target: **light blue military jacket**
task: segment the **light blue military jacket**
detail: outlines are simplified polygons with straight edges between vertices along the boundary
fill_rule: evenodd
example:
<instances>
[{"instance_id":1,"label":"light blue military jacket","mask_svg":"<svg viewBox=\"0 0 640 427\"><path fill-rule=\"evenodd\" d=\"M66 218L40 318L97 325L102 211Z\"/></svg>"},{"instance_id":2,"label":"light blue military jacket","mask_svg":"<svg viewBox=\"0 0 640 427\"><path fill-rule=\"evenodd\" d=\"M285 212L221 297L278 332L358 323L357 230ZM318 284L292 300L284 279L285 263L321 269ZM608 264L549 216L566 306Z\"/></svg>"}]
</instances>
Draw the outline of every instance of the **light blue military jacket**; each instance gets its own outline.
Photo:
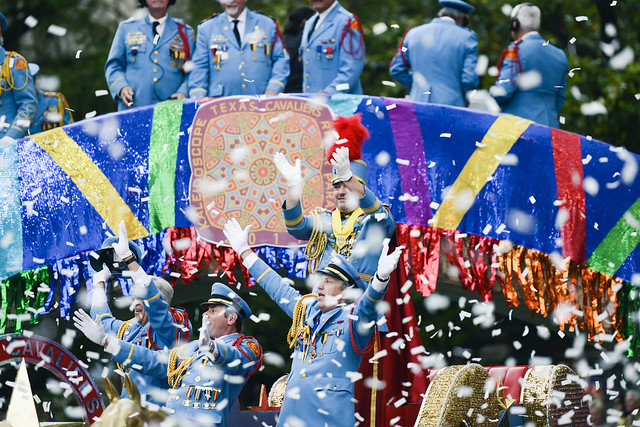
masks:
<instances>
[{"instance_id":1,"label":"light blue military jacket","mask_svg":"<svg viewBox=\"0 0 640 427\"><path fill-rule=\"evenodd\" d=\"M565 101L566 77L569 70L568 60L564 52L551 44L536 33L525 37L511 44L505 49L504 58L499 76L490 93L500 105L503 113L508 113L532 120L537 123L554 127L558 127L558 115ZM527 73L526 77L522 77L523 73Z\"/></svg>"},{"instance_id":2,"label":"light blue military jacket","mask_svg":"<svg viewBox=\"0 0 640 427\"><path fill-rule=\"evenodd\" d=\"M365 194L359 201L359 205L363 212L356 220L353 227L353 234L347 241L345 246L337 252L351 262L366 284L376 271L382 248L381 244L367 244L366 239L373 232L375 237L379 231L385 237L390 238L395 230L395 221L389 210L382 203L366 186ZM309 240L313 232L314 224L312 215L303 215L300 203L290 209L286 209L283 202L283 212L287 231L294 237L300 240ZM315 212L321 220L321 226L327 238L327 246L317 265L317 269L323 269L330 261L331 256L337 249L337 238L333 231L332 222L333 212L322 208L317 208ZM340 224L344 225L347 221L349 216L342 216Z\"/></svg>"},{"instance_id":3,"label":"light blue military jacket","mask_svg":"<svg viewBox=\"0 0 640 427\"><path fill-rule=\"evenodd\" d=\"M290 72L289 55L285 48L276 22L268 16L247 9L246 19L241 47L237 42L226 13L219 14L201 23L197 29L197 41L193 61L195 66L189 76L189 97L244 95L263 94L266 90L283 91Z\"/></svg>"},{"instance_id":4,"label":"light blue military jacket","mask_svg":"<svg viewBox=\"0 0 640 427\"><path fill-rule=\"evenodd\" d=\"M354 383L358 379L358 370L361 358L354 345L361 351L367 347L375 330L374 325L378 316L375 305L384 298L384 292L377 292L369 285L363 295L353 304L336 308L324 314L318 309L316 299L307 305L305 323L311 329L311 338L305 341L301 335L297 338L290 372L286 386L286 393L282 406L277 426L284 426L288 421L291 425L294 417L302 419L307 427L320 426L355 426ZM285 312L288 316L293 317L296 301L302 295L259 258L248 270L258 283Z\"/></svg>"},{"instance_id":5,"label":"light blue military jacket","mask_svg":"<svg viewBox=\"0 0 640 427\"><path fill-rule=\"evenodd\" d=\"M410 93L410 99L416 102L433 103L464 107L466 103L465 92L477 88L480 79L475 70L477 62L477 36L474 31L456 24L452 19L436 18L429 23L410 29L405 35L390 65L389 71L392 77L402 84Z\"/></svg>"},{"instance_id":6,"label":"light blue military jacket","mask_svg":"<svg viewBox=\"0 0 640 427\"><path fill-rule=\"evenodd\" d=\"M181 342L190 341L192 332L192 327L184 309L180 308L169 310L169 306L163 299L152 279L147 288L147 297L142 299L148 318L147 324L142 326L133 319L126 321L117 320L112 314L107 303L91 307L90 314L94 320L100 320L107 334L115 335L125 342L141 348L149 348L155 351L173 347ZM145 394L147 400L160 405L164 404L164 399L154 398L162 395L161 391L167 389L166 379L160 378L153 374L149 375L141 373L137 370L130 370L130 374L132 379L137 386L141 394ZM127 396L126 391L123 387L122 396Z\"/></svg>"},{"instance_id":7,"label":"light blue military jacket","mask_svg":"<svg viewBox=\"0 0 640 427\"><path fill-rule=\"evenodd\" d=\"M29 132L33 134L68 124L73 123L73 118L68 108L68 105L64 95L58 92L48 92L38 91L38 100L36 114Z\"/></svg>"},{"instance_id":8,"label":"light blue military jacket","mask_svg":"<svg viewBox=\"0 0 640 427\"><path fill-rule=\"evenodd\" d=\"M300 47L300 54L303 64L303 92L308 93L326 92L330 94L337 92L356 94L362 94L362 88L360 78L364 65L365 53L364 38L360 22L356 16L345 9L336 1L336 5L325 18L314 30L308 41L308 34L318 14L314 15L306 21Z\"/></svg>"},{"instance_id":9,"label":"light blue military jacket","mask_svg":"<svg viewBox=\"0 0 640 427\"><path fill-rule=\"evenodd\" d=\"M26 135L36 111L37 97L33 80L29 74L25 58L15 52L8 52L0 45L0 60L3 65L0 80L0 117L4 116L5 127L0 128L0 138L7 136L16 139L22 138Z\"/></svg>"},{"instance_id":10,"label":"light blue military jacket","mask_svg":"<svg viewBox=\"0 0 640 427\"><path fill-rule=\"evenodd\" d=\"M197 340L169 351L157 352L121 341L118 355L113 356L113 360L119 363L130 361L130 366L148 376L152 376L170 386L169 395L164 405L182 427L189 426L225 426L230 406L237 397L249 377L261 366L262 349L254 338L235 333L215 339L219 355L214 361L200 351Z\"/></svg>"},{"instance_id":11,"label":"light blue military jacket","mask_svg":"<svg viewBox=\"0 0 640 427\"><path fill-rule=\"evenodd\" d=\"M105 74L111 95L118 104L118 111L128 110L118 95L122 87L129 86L134 90L133 107L151 105L168 99L173 93L187 94L187 76L182 70L188 54L193 55L194 43L193 29L182 20L168 15L163 32L155 45L153 29L147 13L144 18L128 20L120 23L113 41L105 67Z\"/></svg>"}]
</instances>

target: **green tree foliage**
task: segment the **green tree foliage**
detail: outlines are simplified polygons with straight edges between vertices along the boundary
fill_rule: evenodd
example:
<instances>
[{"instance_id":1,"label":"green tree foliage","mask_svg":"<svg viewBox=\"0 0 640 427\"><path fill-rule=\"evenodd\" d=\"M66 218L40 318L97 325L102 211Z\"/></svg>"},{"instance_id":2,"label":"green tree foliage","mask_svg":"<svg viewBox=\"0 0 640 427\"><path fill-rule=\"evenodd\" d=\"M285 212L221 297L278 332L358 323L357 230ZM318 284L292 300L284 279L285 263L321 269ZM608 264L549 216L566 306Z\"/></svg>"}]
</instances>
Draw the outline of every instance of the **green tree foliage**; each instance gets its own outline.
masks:
<instances>
[{"instance_id":1,"label":"green tree foliage","mask_svg":"<svg viewBox=\"0 0 640 427\"><path fill-rule=\"evenodd\" d=\"M632 52L639 52L640 40L637 22L638 13L631 2L602 0L551 0L540 3L543 14L541 35L567 52L572 73L568 80L567 101L561 115L565 117L563 129L596 138L640 153L640 142L632 136L637 120L636 107L640 90L640 66L635 60L620 70L609 67L611 53L602 47L606 41L614 54L629 46ZM107 89L104 76L104 65L118 22L128 18L135 10L137 2L133 0L20 0L3 4L2 11L8 19L9 27L4 36L6 49L20 51L30 60L40 64L43 75L57 75L61 82L60 90L66 95L79 120L94 111L99 114L115 111L115 105L109 96L96 96L96 91ZM365 93L373 95L404 97L406 92L402 87L389 85L393 81L388 72L388 66L405 31L414 26L427 22L437 14L439 7L437 0L378 1L374 5L348 0L342 4L360 17L364 28L367 54L362 80ZM471 16L470 27L478 33L480 55L487 55L490 67L495 65L501 52L509 44L508 12L516 3L496 2L489 0L470 1L477 9ZM173 15L185 18L194 28L204 19L220 11L219 2L212 0L180 0L169 10ZM273 16L283 27L290 9L306 3L299 0L250 0L247 6ZM594 101L602 103L607 110L607 114L583 115L581 105ZM480 89L488 89L496 78L486 73L481 78ZM53 35L48 29L51 24L67 29L65 36ZM37 25L32 28L27 25L27 17L37 18ZM606 31L606 22L614 32Z\"/></svg>"}]
</instances>

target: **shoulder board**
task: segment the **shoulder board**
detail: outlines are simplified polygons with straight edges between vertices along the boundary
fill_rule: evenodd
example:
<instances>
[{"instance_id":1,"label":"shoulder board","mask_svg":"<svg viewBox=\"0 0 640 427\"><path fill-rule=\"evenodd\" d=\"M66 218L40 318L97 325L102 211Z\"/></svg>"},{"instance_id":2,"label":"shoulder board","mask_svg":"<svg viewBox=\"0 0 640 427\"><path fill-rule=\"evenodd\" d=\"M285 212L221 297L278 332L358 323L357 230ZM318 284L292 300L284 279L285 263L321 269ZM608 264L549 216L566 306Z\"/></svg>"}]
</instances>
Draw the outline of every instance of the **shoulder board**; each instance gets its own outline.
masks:
<instances>
[{"instance_id":1,"label":"shoulder board","mask_svg":"<svg viewBox=\"0 0 640 427\"><path fill-rule=\"evenodd\" d=\"M332 211L325 208L319 207L317 209L316 207L316 212L320 214L331 214Z\"/></svg>"},{"instance_id":2,"label":"shoulder board","mask_svg":"<svg viewBox=\"0 0 640 427\"><path fill-rule=\"evenodd\" d=\"M43 95L49 97L58 97L62 95L58 92L43 92Z\"/></svg>"},{"instance_id":3,"label":"shoulder board","mask_svg":"<svg viewBox=\"0 0 640 427\"><path fill-rule=\"evenodd\" d=\"M215 13L206 18L201 21L200 20L200 24L201 24L219 15L219 13Z\"/></svg>"},{"instance_id":4,"label":"shoulder board","mask_svg":"<svg viewBox=\"0 0 640 427\"><path fill-rule=\"evenodd\" d=\"M137 18L133 16L129 18L122 22L125 22L123 23L133 22L138 20L138 18Z\"/></svg>"},{"instance_id":5,"label":"shoulder board","mask_svg":"<svg viewBox=\"0 0 640 427\"><path fill-rule=\"evenodd\" d=\"M9 51L8 53L7 51L7 57L15 58L15 60L13 64L13 68L18 69L27 69L27 62L25 58L17 52L13 51Z\"/></svg>"},{"instance_id":6,"label":"shoulder board","mask_svg":"<svg viewBox=\"0 0 640 427\"><path fill-rule=\"evenodd\" d=\"M514 46L509 46L505 55L505 59L516 60L519 58L518 54L518 50L517 46L513 45Z\"/></svg>"}]
</instances>

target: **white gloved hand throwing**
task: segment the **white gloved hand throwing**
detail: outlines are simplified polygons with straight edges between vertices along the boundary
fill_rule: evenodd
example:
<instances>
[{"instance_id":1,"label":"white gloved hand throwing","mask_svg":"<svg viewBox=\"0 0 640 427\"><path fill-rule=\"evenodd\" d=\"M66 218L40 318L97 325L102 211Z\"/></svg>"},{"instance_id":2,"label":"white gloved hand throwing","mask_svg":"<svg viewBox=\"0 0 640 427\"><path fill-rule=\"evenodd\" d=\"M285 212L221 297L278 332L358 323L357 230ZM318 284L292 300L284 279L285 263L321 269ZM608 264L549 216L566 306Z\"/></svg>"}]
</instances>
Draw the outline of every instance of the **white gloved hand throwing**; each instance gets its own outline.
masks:
<instances>
[{"instance_id":1,"label":"white gloved hand throwing","mask_svg":"<svg viewBox=\"0 0 640 427\"><path fill-rule=\"evenodd\" d=\"M210 322L209 317L205 312L202 317L202 325L199 331L199 336L198 345L201 352L205 353L210 351L211 338L210 335Z\"/></svg>"},{"instance_id":2,"label":"white gloved hand throwing","mask_svg":"<svg viewBox=\"0 0 640 427\"><path fill-rule=\"evenodd\" d=\"M129 246L129 242L126 228L124 220L122 220L119 226L119 237L118 242L113 245L116 253L121 260L125 260L124 259L133 255L131 251Z\"/></svg>"},{"instance_id":3,"label":"white gloved hand throwing","mask_svg":"<svg viewBox=\"0 0 640 427\"><path fill-rule=\"evenodd\" d=\"M287 182L288 187L294 187L299 185L303 182L301 170L300 159L296 159L295 164L296 165L292 165L282 153L278 152L274 155L274 162L281 175L284 177Z\"/></svg>"},{"instance_id":4,"label":"white gloved hand throwing","mask_svg":"<svg viewBox=\"0 0 640 427\"><path fill-rule=\"evenodd\" d=\"M252 226L248 225L244 230L235 218L232 218L225 223L223 233L227 238L231 246L236 252L239 256L245 251L250 249L248 242L248 238L249 232Z\"/></svg>"},{"instance_id":5,"label":"white gloved hand throwing","mask_svg":"<svg viewBox=\"0 0 640 427\"><path fill-rule=\"evenodd\" d=\"M81 309L78 309L73 316L74 326L79 330L91 341L103 347L107 339L107 335L101 322L93 320L90 315L85 312Z\"/></svg>"},{"instance_id":6,"label":"white gloved hand throwing","mask_svg":"<svg viewBox=\"0 0 640 427\"><path fill-rule=\"evenodd\" d=\"M406 247L402 246L398 246L393 252L389 254L389 239L385 239L383 243L383 248L378 262L378 266L376 274L378 279L382 281L386 281L389 279L390 275L396 268L398 264L402 251Z\"/></svg>"},{"instance_id":7,"label":"white gloved hand throwing","mask_svg":"<svg viewBox=\"0 0 640 427\"><path fill-rule=\"evenodd\" d=\"M93 276L93 281L94 285L99 283L102 282L106 284L112 277L112 276L111 272L106 264L102 264L102 270L98 271L95 272Z\"/></svg>"},{"instance_id":8,"label":"white gloved hand throwing","mask_svg":"<svg viewBox=\"0 0 640 427\"><path fill-rule=\"evenodd\" d=\"M333 152L332 158L330 162L332 166L336 169L336 176L343 182L349 181L353 175L350 168L349 151L349 147L339 147Z\"/></svg>"}]
</instances>

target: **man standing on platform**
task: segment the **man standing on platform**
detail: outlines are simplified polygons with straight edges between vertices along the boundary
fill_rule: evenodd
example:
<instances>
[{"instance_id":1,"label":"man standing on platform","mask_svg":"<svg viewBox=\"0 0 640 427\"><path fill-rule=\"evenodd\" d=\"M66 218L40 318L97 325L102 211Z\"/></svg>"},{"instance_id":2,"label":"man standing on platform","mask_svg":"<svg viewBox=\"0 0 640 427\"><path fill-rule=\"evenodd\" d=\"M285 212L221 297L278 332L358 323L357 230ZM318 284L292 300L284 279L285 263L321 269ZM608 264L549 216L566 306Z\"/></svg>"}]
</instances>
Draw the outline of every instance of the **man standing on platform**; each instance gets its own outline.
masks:
<instances>
[{"instance_id":1,"label":"man standing on platform","mask_svg":"<svg viewBox=\"0 0 640 427\"><path fill-rule=\"evenodd\" d=\"M225 223L224 233L233 249L241 256L244 265L256 281L293 321L288 337L290 347L295 347L284 399L278 421L278 426L355 426L354 393L354 379L363 355L372 348L377 338L378 303L383 299L391 273L396 269L403 247L399 247L389 254L388 238L382 246L374 277L365 285L349 261L337 254L330 258L330 262L317 272L317 294L302 295L284 279L274 271L250 249L248 242L249 225L244 230L234 218ZM349 292L354 289L364 289L364 293L354 302L350 301Z\"/></svg>"},{"instance_id":2,"label":"man standing on platform","mask_svg":"<svg viewBox=\"0 0 640 427\"><path fill-rule=\"evenodd\" d=\"M467 15L473 12L476 8L462 0L440 0L439 2L443 7L439 12L437 17L430 22L407 31L390 65L390 74L410 92L409 98L415 102L433 103L464 107L466 103L466 92L476 88L480 82L475 70L477 62L477 37L474 31L466 28Z\"/></svg>"},{"instance_id":3,"label":"man standing on platform","mask_svg":"<svg viewBox=\"0 0 640 427\"><path fill-rule=\"evenodd\" d=\"M170 304L173 296L173 288L165 279L149 275L140 267L141 255L139 247L128 239L124 222L121 221L118 238L113 237L105 241L103 250L99 250L100 258L91 264L101 264L104 251L113 251L120 263L126 265L126 273L134 282L134 293L136 297L132 305L135 318L125 321L116 319L112 314L107 301L106 286L112 276L109 266L105 264L94 274L90 313L92 318L101 323L102 329L126 343L154 351L163 350L191 340L192 327L186 311L182 308L171 308ZM142 395L146 395L146 400L159 405L165 403L167 385L165 380L152 373L142 373L136 370L131 370L130 375ZM128 367L123 366L122 371L128 371ZM127 392L123 387L123 396Z\"/></svg>"},{"instance_id":4,"label":"man standing on platform","mask_svg":"<svg viewBox=\"0 0 640 427\"><path fill-rule=\"evenodd\" d=\"M508 113L532 120L537 123L558 128L558 115L565 101L566 77L569 70L568 60L564 52L541 37L539 33L541 18L541 10L531 3L521 3L512 10L510 26L512 42L503 52L497 64L500 73L490 93L500 105L503 113Z\"/></svg>"},{"instance_id":5,"label":"man standing on platform","mask_svg":"<svg viewBox=\"0 0 640 427\"><path fill-rule=\"evenodd\" d=\"M308 93L325 93L332 94L337 92L355 94L362 94L360 78L364 65L365 53L364 37L361 24L357 16L349 12L336 0L309 0L311 6L317 13L306 21L303 33L300 48L303 64L303 92Z\"/></svg>"},{"instance_id":6,"label":"man standing on platform","mask_svg":"<svg viewBox=\"0 0 640 427\"><path fill-rule=\"evenodd\" d=\"M148 13L138 19L132 18L120 24L114 37L105 67L105 75L112 96L117 103L119 112L130 108L153 104L170 99L185 99L187 92L187 74L184 65L190 58L192 50L195 46L193 30L184 20L172 17L168 13L169 6L175 4L175 0L139 0L140 7L148 7Z\"/></svg>"},{"instance_id":7,"label":"man standing on platform","mask_svg":"<svg viewBox=\"0 0 640 427\"><path fill-rule=\"evenodd\" d=\"M238 294L222 283L214 283L209 298L201 304L203 315L199 339L166 351L155 351L107 336L101 324L92 320L83 310L74 312L74 325L92 341L104 347L106 352L112 354L114 361L129 366L145 375L154 377L170 387L169 395L164 406L179 422L182 427L203 426L226 426L230 406L237 398L245 383L262 365L262 349L256 339L241 334L242 322L251 316L251 309Z\"/></svg>"},{"instance_id":8,"label":"man standing on platform","mask_svg":"<svg viewBox=\"0 0 640 427\"><path fill-rule=\"evenodd\" d=\"M36 112L37 98L33 79L29 76L27 61L19 53L4 50L2 34L7 28L7 21L4 15L0 12L0 60L3 65L0 77L0 146L7 144L26 135Z\"/></svg>"},{"instance_id":9,"label":"man standing on platform","mask_svg":"<svg viewBox=\"0 0 640 427\"><path fill-rule=\"evenodd\" d=\"M383 239L391 237L395 229L395 222L389 210L366 186L367 165L360 159L362 142L370 135L361 123L359 114L348 118L340 117L333 123L340 137L348 141L344 144L335 144L329 151L327 157L333 167L333 192L337 207L331 211L323 208L317 208L309 215L303 215L300 199L303 182L299 158L293 166L282 153L276 153L274 161L278 169L288 183L287 197L283 205L285 224L288 232L294 237L301 240L309 240L304 254L309 261L309 272L324 268L334 252L344 256L360 274L364 282L368 282L376 270Z\"/></svg>"},{"instance_id":10,"label":"man standing on platform","mask_svg":"<svg viewBox=\"0 0 640 427\"><path fill-rule=\"evenodd\" d=\"M289 56L286 50L276 21L265 15L252 11L245 7L247 0L219 0L225 12L211 17L201 23L197 30L197 42L193 60L195 66L189 77L189 97L274 94L283 92L289 75Z\"/></svg>"},{"instance_id":11,"label":"man standing on platform","mask_svg":"<svg viewBox=\"0 0 640 427\"><path fill-rule=\"evenodd\" d=\"M39 65L30 62L28 66L30 74L36 85L36 91L38 99L36 113L32 122L29 132L33 134L59 127L74 122L72 114L65 97L61 92L54 92L42 91L35 82L40 69Z\"/></svg>"}]
</instances>

